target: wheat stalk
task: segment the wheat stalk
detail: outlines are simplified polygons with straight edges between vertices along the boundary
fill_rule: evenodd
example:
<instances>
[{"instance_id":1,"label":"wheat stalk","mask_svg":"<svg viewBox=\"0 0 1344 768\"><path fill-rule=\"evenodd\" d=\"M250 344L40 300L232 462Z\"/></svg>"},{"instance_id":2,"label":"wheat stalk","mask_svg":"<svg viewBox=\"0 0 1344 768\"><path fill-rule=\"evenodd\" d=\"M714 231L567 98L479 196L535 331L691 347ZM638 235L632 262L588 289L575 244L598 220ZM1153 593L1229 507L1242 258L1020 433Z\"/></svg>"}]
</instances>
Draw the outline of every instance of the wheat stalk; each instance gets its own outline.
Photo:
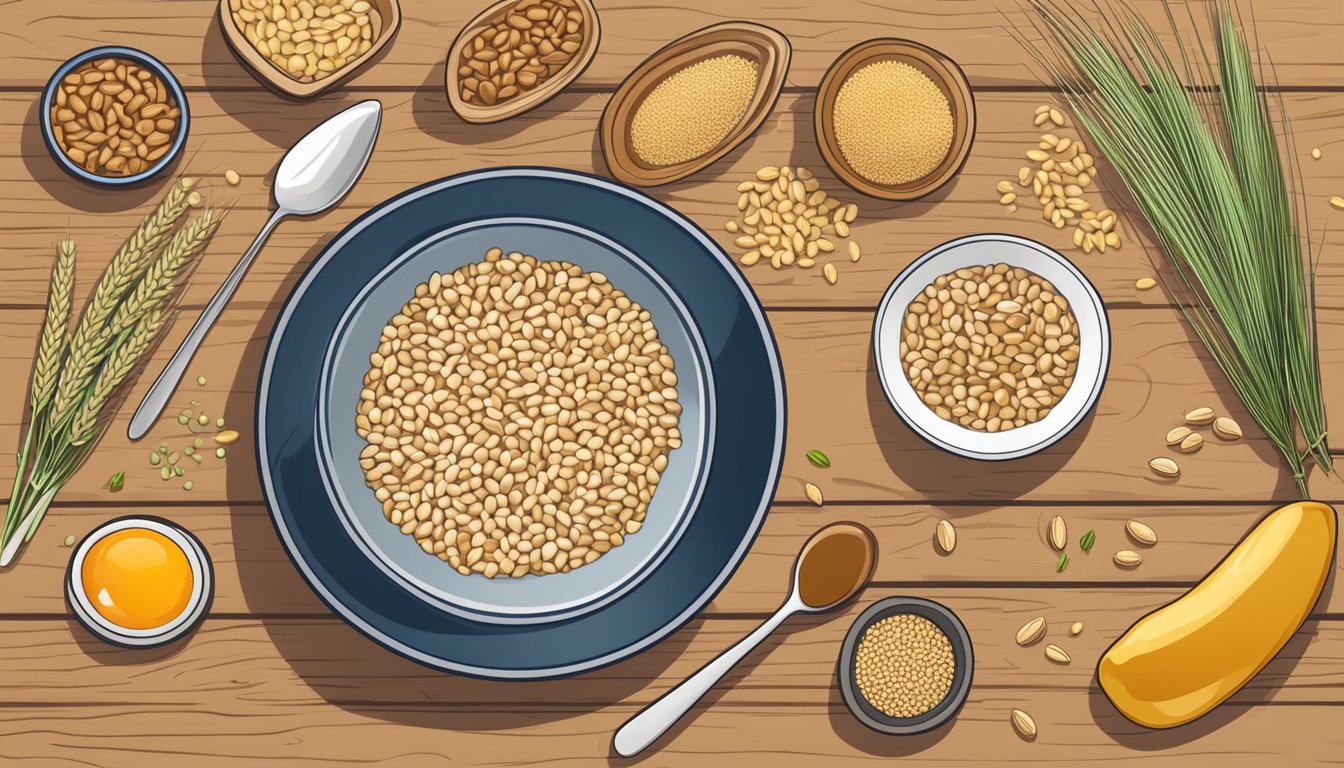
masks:
<instances>
[{"instance_id":1,"label":"wheat stalk","mask_svg":"<svg viewBox=\"0 0 1344 768\"><path fill-rule=\"evenodd\" d=\"M75 263L76 249L73 240L63 239L57 244L57 258L51 274L48 300L30 392L31 410L34 418L50 398L55 388L61 365L67 349L72 311L72 300L75 278Z\"/></svg>"},{"instance_id":2,"label":"wheat stalk","mask_svg":"<svg viewBox=\"0 0 1344 768\"><path fill-rule=\"evenodd\" d=\"M58 421L66 416L75 408L109 350L108 343L113 334L108 322L117 307L163 243L178 225L187 207L187 195L194 181L184 177L173 184L154 212L144 220L134 233L119 249L82 311L71 342L71 353L62 371L53 404L53 421Z\"/></svg>"},{"instance_id":3,"label":"wheat stalk","mask_svg":"<svg viewBox=\"0 0 1344 768\"><path fill-rule=\"evenodd\" d=\"M118 334L130 327L149 309L160 308L175 289L177 276L184 267L190 263L203 245L213 234L223 217L217 211L206 211L203 215L193 218L177 232L169 244L149 266L129 297L118 306L112 320L108 325L113 335Z\"/></svg>"},{"instance_id":4,"label":"wheat stalk","mask_svg":"<svg viewBox=\"0 0 1344 768\"><path fill-rule=\"evenodd\" d=\"M165 316L161 310L153 309L138 320L131 331L115 347L104 364L79 409L75 413L70 429L70 444L76 446L83 445L96 436L100 413L107 401L153 343L164 322Z\"/></svg>"}]
</instances>

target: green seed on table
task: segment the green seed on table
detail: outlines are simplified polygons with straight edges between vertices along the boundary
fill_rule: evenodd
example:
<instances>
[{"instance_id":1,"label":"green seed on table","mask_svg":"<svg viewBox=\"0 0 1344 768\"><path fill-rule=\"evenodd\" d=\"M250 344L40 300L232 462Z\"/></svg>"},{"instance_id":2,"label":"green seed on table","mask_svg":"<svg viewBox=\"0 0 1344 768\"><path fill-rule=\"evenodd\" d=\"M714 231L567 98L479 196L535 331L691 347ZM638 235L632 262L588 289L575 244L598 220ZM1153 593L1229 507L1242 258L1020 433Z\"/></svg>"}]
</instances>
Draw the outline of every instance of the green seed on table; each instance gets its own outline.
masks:
<instances>
[{"instance_id":1,"label":"green seed on table","mask_svg":"<svg viewBox=\"0 0 1344 768\"><path fill-rule=\"evenodd\" d=\"M216 427L221 428L225 425L225 419L221 417L216 420Z\"/></svg>"},{"instance_id":2,"label":"green seed on table","mask_svg":"<svg viewBox=\"0 0 1344 768\"><path fill-rule=\"evenodd\" d=\"M189 456L195 454L195 448L191 446L188 446L183 449L183 453Z\"/></svg>"},{"instance_id":3,"label":"green seed on table","mask_svg":"<svg viewBox=\"0 0 1344 768\"><path fill-rule=\"evenodd\" d=\"M203 376L198 376L196 381L199 386L205 386L207 383L207 377Z\"/></svg>"},{"instance_id":4,"label":"green seed on table","mask_svg":"<svg viewBox=\"0 0 1344 768\"><path fill-rule=\"evenodd\" d=\"M124 486L125 482L125 475L124 471L119 471L111 476L103 487L113 493L121 491Z\"/></svg>"},{"instance_id":5,"label":"green seed on table","mask_svg":"<svg viewBox=\"0 0 1344 768\"><path fill-rule=\"evenodd\" d=\"M150 464L155 466L159 465L161 461L161 455L157 452L151 452L149 455L149 460Z\"/></svg>"},{"instance_id":6,"label":"green seed on table","mask_svg":"<svg viewBox=\"0 0 1344 768\"><path fill-rule=\"evenodd\" d=\"M210 422L209 418L204 414L199 415L198 423L202 426L208 426Z\"/></svg>"},{"instance_id":7,"label":"green seed on table","mask_svg":"<svg viewBox=\"0 0 1344 768\"><path fill-rule=\"evenodd\" d=\"M823 452L819 450L809 450L806 455L810 463L819 468L825 469L830 468L831 462L828 456Z\"/></svg>"},{"instance_id":8,"label":"green seed on table","mask_svg":"<svg viewBox=\"0 0 1344 768\"><path fill-rule=\"evenodd\" d=\"M185 473L185 469L180 466L174 466L173 471L174 475L179 476L183 476Z\"/></svg>"},{"instance_id":9,"label":"green seed on table","mask_svg":"<svg viewBox=\"0 0 1344 768\"><path fill-rule=\"evenodd\" d=\"M198 449L204 446L204 440L198 437L193 440L193 446Z\"/></svg>"},{"instance_id":10,"label":"green seed on table","mask_svg":"<svg viewBox=\"0 0 1344 768\"><path fill-rule=\"evenodd\" d=\"M190 419L190 415L185 411L178 415L178 423L185 425L189 423Z\"/></svg>"},{"instance_id":11,"label":"green seed on table","mask_svg":"<svg viewBox=\"0 0 1344 768\"><path fill-rule=\"evenodd\" d=\"M203 459L201 455L197 453L192 453L191 458L198 464L203 463Z\"/></svg>"},{"instance_id":12,"label":"green seed on table","mask_svg":"<svg viewBox=\"0 0 1344 768\"><path fill-rule=\"evenodd\" d=\"M1056 569L1057 572L1063 572L1068 565L1069 559L1067 554L1061 553L1057 562Z\"/></svg>"},{"instance_id":13,"label":"green seed on table","mask_svg":"<svg viewBox=\"0 0 1344 768\"><path fill-rule=\"evenodd\" d=\"M64 546L69 547L73 546L75 542L76 538L73 534L68 534L65 538L63 542Z\"/></svg>"},{"instance_id":14,"label":"green seed on table","mask_svg":"<svg viewBox=\"0 0 1344 768\"><path fill-rule=\"evenodd\" d=\"M161 455L166 456L169 452L166 444L161 444L158 449L158 451Z\"/></svg>"},{"instance_id":15,"label":"green seed on table","mask_svg":"<svg viewBox=\"0 0 1344 768\"><path fill-rule=\"evenodd\" d=\"M184 490L189 491L193 490L194 486L194 482L190 480L184 481L183 488Z\"/></svg>"},{"instance_id":16,"label":"green seed on table","mask_svg":"<svg viewBox=\"0 0 1344 768\"><path fill-rule=\"evenodd\" d=\"M173 465L177 464L181 457L180 452L175 451L168 455L168 462Z\"/></svg>"},{"instance_id":17,"label":"green seed on table","mask_svg":"<svg viewBox=\"0 0 1344 768\"><path fill-rule=\"evenodd\" d=\"M165 466L160 469L160 473L161 479L165 481L169 479L173 474L172 468Z\"/></svg>"},{"instance_id":18,"label":"green seed on table","mask_svg":"<svg viewBox=\"0 0 1344 768\"><path fill-rule=\"evenodd\" d=\"M226 449L223 447L218 447L215 452L216 457L221 459L225 458L226 454Z\"/></svg>"},{"instance_id":19,"label":"green seed on table","mask_svg":"<svg viewBox=\"0 0 1344 768\"><path fill-rule=\"evenodd\" d=\"M1094 545L1096 537L1094 530L1089 530L1080 538L1080 547L1085 552L1090 552Z\"/></svg>"}]
</instances>

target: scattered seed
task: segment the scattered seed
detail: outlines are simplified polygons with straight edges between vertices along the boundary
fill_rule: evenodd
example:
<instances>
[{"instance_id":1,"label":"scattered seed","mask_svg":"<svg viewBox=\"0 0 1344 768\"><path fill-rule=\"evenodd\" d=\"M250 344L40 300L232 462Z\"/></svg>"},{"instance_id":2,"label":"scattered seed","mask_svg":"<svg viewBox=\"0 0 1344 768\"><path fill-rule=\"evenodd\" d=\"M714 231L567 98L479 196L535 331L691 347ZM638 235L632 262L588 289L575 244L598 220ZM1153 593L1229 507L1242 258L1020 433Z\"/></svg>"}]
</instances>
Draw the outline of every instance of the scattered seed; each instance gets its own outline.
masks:
<instances>
[{"instance_id":1,"label":"scattered seed","mask_svg":"<svg viewBox=\"0 0 1344 768\"><path fill-rule=\"evenodd\" d=\"M207 378L203 375L197 377L197 384L200 386L205 386L207 382Z\"/></svg>"},{"instance_id":2,"label":"scattered seed","mask_svg":"<svg viewBox=\"0 0 1344 768\"><path fill-rule=\"evenodd\" d=\"M163 466L160 470L160 475L162 480L166 481L173 475L173 471L171 467L167 466Z\"/></svg>"},{"instance_id":3,"label":"scattered seed","mask_svg":"<svg viewBox=\"0 0 1344 768\"><path fill-rule=\"evenodd\" d=\"M194 446L188 446L183 449L183 453L189 456L193 455L195 452Z\"/></svg>"},{"instance_id":4,"label":"scattered seed","mask_svg":"<svg viewBox=\"0 0 1344 768\"><path fill-rule=\"evenodd\" d=\"M828 456L822 451L814 449L807 452L806 456L810 463L819 468L823 469L827 469L831 467L831 462Z\"/></svg>"},{"instance_id":5,"label":"scattered seed","mask_svg":"<svg viewBox=\"0 0 1344 768\"><path fill-rule=\"evenodd\" d=\"M1067 554L1061 553L1057 562L1056 567L1057 573L1063 572L1066 568L1070 559Z\"/></svg>"},{"instance_id":6,"label":"scattered seed","mask_svg":"<svg viewBox=\"0 0 1344 768\"><path fill-rule=\"evenodd\" d=\"M184 481L183 488L184 490L189 491L193 490L194 486L194 482L190 480Z\"/></svg>"},{"instance_id":7,"label":"scattered seed","mask_svg":"<svg viewBox=\"0 0 1344 768\"><path fill-rule=\"evenodd\" d=\"M1154 530L1149 526L1141 521L1133 520L1128 520L1125 526L1127 533L1137 542L1149 546L1155 545L1158 539Z\"/></svg>"},{"instance_id":8,"label":"scattered seed","mask_svg":"<svg viewBox=\"0 0 1344 768\"><path fill-rule=\"evenodd\" d=\"M1230 417L1218 417L1214 422L1213 427L1213 431L1215 435L1224 440L1236 440L1242 437L1243 433L1238 423Z\"/></svg>"},{"instance_id":9,"label":"scattered seed","mask_svg":"<svg viewBox=\"0 0 1344 768\"><path fill-rule=\"evenodd\" d=\"M1069 628L1069 635L1074 636L1080 635L1084 628L1083 622L1074 622Z\"/></svg>"},{"instance_id":10,"label":"scattered seed","mask_svg":"<svg viewBox=\"0 0 1344 768\"><path fill-rule=\"evenodd\" d=\"M824 504L824 498L822 492L819 487L812 483L806 483L804 487L804 491L807 498L814 504L819 507Z\"/></svg>"},{"instance_id":11,"label":"scattered seed","mask_svg":"<svg viewBox=\"0 0 1344 768\"><path fill-rule=\"evenodd\" d=\"M179 477L185 475L185 469L180 466L175 466L171 469L173 470L173 474Z\"/></svg>"},{"instance_id":12,"label":"scattered seed","mask_svg":"<svg viewBox=\"0 0 1344 768\"><path fill-rule=\"evenodd\" d=\"M1141 556L1136 552L1132 550L1121 550L1116 552L1113 558L1116 565L1123 567L1137 567L1141 562Z\"/></svg>"},{"instance_id":13,"label":"scattered seed","mask_svg":"<svg viewBox=\"0 0 1344 768\"><path fill-rule=\"evenodd\" d=\"M1151 459L1148 463L1150 468L1156 473L1165 477L1177 477L1180 473L1179 465L1172 459L1165 457L1158 457Z\"/></svg>"},{"instance_id":14,"label":"scattered seed","mask_svg":"<svg viewBox=\"0 0 1344 768\"><path fill-rule=\"evenodd\" d=\"M1052 517L1048 525L1048 536L1050 545L1057 551L1063 551L1067 543L1067 529L1066 524L1062 516L1057 515Z\"/></svg>"},{"instance_id":15,"label":"scattered seed","mask_svg":"<svg viewBox=\"0 0 1344 768\"><path fill-rule=\"evenodd\" d=\"M104 485L105 490L115 493L120 491L124 488L125 482L125 471L118 471L110 477Z\"/></svg>"},{"instance_id":16,"label":"scattered seed","mask_svg":"<svg viewBox=\"0 0 1344 768\"><path fill-rule=\"evenodd\" d=\"M184 411L184 412L178 415L178 420L179 424L185 425L189 423L191 419L189 413Z\"/></svg>"},{"instance_id":17,"label":"scattered seed","mask_svg":"<svg viewBox=\"0 0 1344 768\"><path fill-rule=\"evenodd\" d=\"M826 281L832 285L836 284L838 280L838 275L836 267L832 263L828 262L823 265L823 274Z\"/></svg>"},{"instance_id":18,"label":"scattered seed","mask_svg":"<svg viewBox=\"0 0 1344 768\"><path fill-rule=\"evenodd\" d=\"M1096 536L1094 530L1089 530L1080 538L1080 547L1084 553L1089 552L1095 544Z\"/></svg>"},{"instance_id":19,"label":"scattered seed","mask_svg":"<svg viewBox=\"0 0 1344 768\"><path fill-rule=\"evenodd\" d=\"M1071 662L1070 655L1057 645L1053 644L1048 644L1045 648L1045 656L1051 661L1062 664L1067 664Z\"/></svg>"},{"instance_id":20,"label":"scattered seed","mask_svg":"<svg viewBox=\"0 0 1344 768\"><path fill-rule=\"evenodd\" d=\"M861 255L861 250L859 244L855 241L851 241L847 244L851 262L859 262Z\"/></svg>"},{"instance_id":21,"label":"scattered seed","mask_svg":"<svg viewBox=\"0 0 1344 768\"><path fill-rule=\"evenodd\" d=\"M187 195L187 202L190 207L195 208L199 208L203 203L203 199L199 192L194 190Z\"/></svg>"},{"instance_id":22,"label":"scattered seed","mask_svg":"<svg viewBox=\"0 0 1344 768\"><path fill-rule=\"evenodd\" d=\"M1020 709L1014 708L1011 712L1010 718L1012 726L1019 736L1021 738L1027 741L1034 741L1038 733L1036 724L1033 718L1027 713Z\"/></svg>"},{"instance_id":23,"label":"scattered seed","mask_svg":"<svg viewBox=\"0 0 1344 768\"><path fill-rule=\"evenodd\" d=\"M76 538L73 534L68 534L63 541L63 545L66 547L70 547L74 545Z\"/></svg>"},{"instance_id":24,"label":"scattered seed","mask_svg":"<svg viewBox=\"0 0 1344 768\"><path fill-rule=\"evenodd\" d=\"M1047 625L1046 618L1037 616L1026 623L1017 631L1015 639L1020 646L1027 646L1034 643L1043 637L1046 631Z\"/></svg>"},{"instance_id":25,"label":"scattered seed","mask_svg":"<svg viewBox=\"0 0 1344 768\"><path fill-rule=\"evenodd\" d=\"M161 461L161 455L157 452L151 452L149 455L149 463L155 466L159 465Z\"/></svg>"},{"instance_id":26,"label":"scattered seed","mask_svg":"<svg viewBox=\"0 0 1344 768\"><path fill-rule=\"evenodd\" d=\"M1344 198L1337 196L1332 196L1330 199L1330 205L1339 210L1344 210Z\"/></svg>"},{"instance_id":27,"label":"scattered seed","mask_svg":"<svg viewBox=\"0 0 1344 768\"><path fill-rule=\"evenodd\" d=\"M234 169L227 169L224 174L226 182L231 186L236 186L240 183L241 179L240 175Z\"/></svg>"},{"instance_id":28,"label":"scattered seed","mask_svg":"<svg viewBox=\"0 0 1344 768\"><path fill-rule=\"evenodd\" d=\"M181 457L180 452L175 451L170 453L168 457L168 463L171 465L176 465Z\"/></svg>"},{"instance_id":29,"label":"scattered seed","mask_svg":"<svg viewBox=\"0 0 1344 768\"><path fill-rule=\"evenodd\" d=\"M218 447L215 451L216 457L222 459L226 457L226 449L223 447Z\"/></svg>"},{"instance_id":30,"label":"scattered seed","mask_svg":"<svg viewBox=\"0 0 1344 768\"><path fill-rule=\"evenodd\" d=\"M1157 284L1156 278L1148 277L1144 277L1136 280L1135 287L1139 290L1148 290L1154 288Z\"/></svg>"},{"instance_id":31,"label":"scattered seed","mask_svg":"<svg viewBox=\"0 0 1344 768\"><path fill-rule=\"evenodd\" d=\"M216 427L222 428L225 424L225 418L221 417L217 419L215 423Z\"/></svg>"},{"instance_id":32,"label":"scattered seed","mask_svg":"<svg viewBox=\"0 0 1344 768\"><path fill-rule=\"evenodd\" d=\"M199 437L194 438L192 443L193 447L198 449L204 446L204 440Z\"/></svg>"},{"instance_id":33,"label":"scattered seed","mask_svg":"<svg viewBox=\"0 0 1344 768\"><path fill-rule=\"evenodd\" d=\"M1192 453L1198 451L1202 446L1204 441L1202 436L1196 432L1192 432L1184 437L1179 443L1178 448L1182 453Z\"/></svg>"},{"instance_id":34,"label":"scattered seed","mask_svg":"<svg viewBox=\"0 0 1344 768\"><path fill-rule=\"evenodd\" d=\"M239 433L234 430L224 430L217 433L214 437L216 443L220 445L230 445L236 442L239 438Z\"/></svg>"},{"instance_id":35,"label":"scattered seed","mask_svg":"<svg viewBox=\"0 0 1344 768\"><path fill-rule=\"evenodd\" d=\"M1189 409L1184 415L1184 419L1188 425L1202 426L1212 423L1215 417L1214 409L1204 406Z\"/></svg>"},{"instance_id":36,"label":"scattered seed","mask_svg":"<svg viewBox=\"0 0 1344 768\"><path fill-rule=\"evenodd\" d=\"M950 521L943 519L938 522L936 528L936 537L939 547L945 553L952 553L956 545L956 532L954 526Z\"/></svg>"},{"instance_id":37,"label":"scattered seed","mask_svg":"<svg viewBox=\"0 0 1344 768\"><path fill-rule=\"evenodd\" d=\"M1179 426L1172 429L1166 434L1165 439L1166 444L1170 446L1177 446L1187 437L1194 432L1189 427L1183 426Z\"/></svg>"},{"instance_id":38,"label":"scattered seed","mask_svg":"<svg viewBox=\"0 0 1344 768\"><path fill-rule=\"evenodd\" d=\"M198 418L198 423L202 426L208 426L210 422L209 417L205 414L201 414Z\"/></svg>"}]
</instances>

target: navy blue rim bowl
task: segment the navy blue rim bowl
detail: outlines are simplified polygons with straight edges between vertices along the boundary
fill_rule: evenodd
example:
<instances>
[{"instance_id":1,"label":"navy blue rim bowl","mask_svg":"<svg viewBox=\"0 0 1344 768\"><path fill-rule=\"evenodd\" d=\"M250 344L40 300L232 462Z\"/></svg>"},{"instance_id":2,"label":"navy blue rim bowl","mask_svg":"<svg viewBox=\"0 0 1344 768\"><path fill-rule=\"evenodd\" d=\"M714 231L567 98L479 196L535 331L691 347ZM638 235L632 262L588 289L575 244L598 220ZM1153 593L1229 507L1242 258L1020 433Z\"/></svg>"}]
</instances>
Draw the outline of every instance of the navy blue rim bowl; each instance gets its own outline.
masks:
<instances>
[{"instance_id":1,"label":"navy blue rim bowl","mask_svg":"<svg viewBox=\"0 0 1344 768\"><path fill-rule=\"evenodd\" d=\"M269 511L286 552L315 593L343 620L386 648L429 667L490 679L525 680L573 675L606 666L643 651L679 628L705 607L737 569L765 519L779 476L785 430L783 375L774 338L759 302L736 266L702 230L676 212L649 197L604 178L549 168L500 168L448 177L407 191L366 212L337 236L307 270L283 306L270 338L259 377L256 425L258 470ZM582 615L541 624L489 624L437 608L409 591L368 558L347 532L321 478L316 406L328 340L360 289L390 262L437 233L473 221L499 217L543 218L593 230L633 252L672 289L688 310L709 355L719 422L701 497L679 541L659 565L622 597Z\"/></svg>"},{"instance_id":2,"label":"navy blue rim bowl","mask_svg":"<svg viewBox=\"0 0 1344 768\"><path fill-rule=\"evenodd\" d=\"M914 735L932 730L945 724L955 716L967 699L973 677L974 657L970 636L961 620L949 609L937 602L915 597L889 597L874 603L855 620L843 641L839 657L837 674L842 699L854 717L870 729L892 735ZM950 640L955 660L953 680L948 693L939 704L927 712L911 718L894 718L873 707L858 689L855 677L855 656L858 645L867 629L877 622L891 616L906 613L921 616L936 625Z\"/></svg>"},{"instance_id":3,"label":"navy blue rim bowl","mask_svg":"<svg viewBox=\"0 0 1344 768\"><path fill-rule=\"evenodd\" d=\"M190 128L190 116L187 98L180 84L165 64L144 51L122 46L102 46L87 50L69 59L56 70L43 89L39 111L41 130L44 142L50 154L64 171L81 180L102 186L117 187L130 186L147 180L159 174L176 160L185 146ZM94 174L78 166L65 155L55 137L51 116L51 106L54 102L57 88L66 75L90 60L99 58L119 58L133 61L154 72L168 88L181 113L178 122L178 129L168 152L151 166L138 174L112 177Z\"/></svg>"}]
</instances>

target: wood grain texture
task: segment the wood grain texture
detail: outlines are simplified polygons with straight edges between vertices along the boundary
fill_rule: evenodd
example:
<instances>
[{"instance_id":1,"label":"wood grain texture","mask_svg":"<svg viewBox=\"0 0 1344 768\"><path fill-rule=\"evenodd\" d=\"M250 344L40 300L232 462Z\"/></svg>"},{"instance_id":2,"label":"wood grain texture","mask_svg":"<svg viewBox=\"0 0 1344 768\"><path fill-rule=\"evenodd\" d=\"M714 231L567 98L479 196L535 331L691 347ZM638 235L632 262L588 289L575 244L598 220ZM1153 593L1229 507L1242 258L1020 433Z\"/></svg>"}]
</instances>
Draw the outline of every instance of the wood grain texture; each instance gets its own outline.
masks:
<instances>
[{"instance_id":1,"label":"wood grain texture","mask_svg":"<svg viewBox=\"0 0 1344 768\"><path fill-rule=\"evenodd\" d=\"M938 49L960 63L976 87L1037 87L1042 75L1020 38L1034 40L1019 3L990 0L968 0L871 4L860 0L833 0L820 5L808 0L747 0L728 4L708 0L653 4L629 0L599 2L602 34L598 57L577 83L578 87L610 89L647 56L675 38L708 25L736 18L771 24L790 38L794 49L789 84L813 88L832 61L853 44L872 37L908 37ZM139 47L162 59L188 88L230 89L258 87L258 82L229 51L214 16L215 0L178 0L168 5L152 0L119 1L114 19L99 0L62 0L58 6L42 0L11 2L4 15L9 28L25 30L8 42L11 65L0 79L0 87L39 87L61 61L95 44L114 43ZM1344 28L1344 9L1330 0L1257 0L1255 7L1260 36L1277 69L1279 83L1286 87L1337 86L1344 71L1344 54L1336 43ZM349 81L346 88L421 87L443 93L443 63L452 41L465 23L489 3L484 0L402 0L402 28L383 55ZM1169 26L1159 0L1138 0L1139 9L1159 30ZM1196 1L1194 13L1201 14L1207 5ZM1181 15L1180 28L1190 26Z\"/></svg>"},{"instance_id":2,"label":"wood grain texture","mask_svg":"<svg viewBox=\"0 0 1344 768\"><path fill-rule=\"evenodd\" d=\"M1259 434L1219 374L1195 347L1175 310L1161 307L1112 310L1113 364L1096 412L1050 449L1015 462L977 462L933 450L902 423L885 399L872 364L870 314L860 311L791 311L770 313L785 372L789 422L779 501L804 502L803 483L817 481L830 501L1084 501L1103 497L1115 502L1200 501L1292 498L1296 492L1266 438ZM126 440L126 423L153 377L142 375L120 407L99 447L58 498L67 503L94 500L217 501L261 501L253 457L252 414L257 376L275 311L240 307L227 309L198 354L163 418L139 444ZM1197 454L1177 457L1184 469L1178 481L1160 479L1145 466L1151 456L1172 455L1161 439L1193 405L1208 405L1239 420L1248 436L1231 444L1213 439ZM161 443L176 451L190 444L200 426L179 424L176 415L188 409L222 417L244 435L221 462L207 445L203 464L187 463L195 490L184 492L181 479L163 482L147 457ZM40 310L0 309L0 378L7 391L23 392L41 315ZM1344 408L1344 392L1334 385L1344 362L1344 311L1326 310L1320 316L1330 330L1322 339L1328 404ZM0 444L17 445L25 401L15 397L0 404ZM161 369L187 327L179 321L147 365L152 372ZM1318 498L1344 498L1344 484L1315 472L1310 477ZM806 450L822 448L832 458L832 469L822 474L805 459ZM112 500L101 487L116 471L127 471L126 490ZM12 482L13 464L0 463L0 483ZM206 387L197 386L197 375L207 377Z\"/></svg>"},{"instance_id":3,"label":"wood grain texture","mask_svg":"<svg viewBox=\"0 0 1344 768\"><path fill-rule=\"evenodd\" d=\"M287 219L262 251L234 301L263 307L279 302L322 247L361 212L415 185L469 170L519 164L540 164L600 174L607 172L594 135L607 94L570 94L488 131L459 121L438 94L386 92L339 95L278 110L274 95L251 91L198 94L193 102L193 152L178 170L207 178L206 197L214 204L232 207L185 296L188 305L204 305L268 216L270 175L284 150L317 122L344 106L371 95L381 99L386 110L380 139L367 172L340 207L315 219ZM840 257L838 285L827 286L818 268L774 270L763 263L744 271L766 307L875 307L892 278L913 259L939 243L976 232L1005 232L1039 240L1072 258L1112 306L1167 304L1163 290L1135 291L1134 280L1154 273L1149 258L1160 259L1122 209L1123 250L1085 255L1072 246L1069 231L1056 230L1043 221L1034 200L1013 215L998 204L997 181L1013 178L1040 136L1030 123L1033 110L1047 95L990 92L978 94L979 125L971 156L960 175L929 198L911 203L889 203L865 198L836 181L821 161L813 140L811 96L785 95L759 133L717 163L685 181L646 191L703 227L733 256L741 253L722 226L736 214L736 185L764 165L803 165L817 172L831 195L861 207L853 235L865 254L858 265ZM33 95L0 93L0 144L21 148L21 155L0 152L0 223L7 236L6 261L0 268L0 305L42 304L55 241L70 232L80 247L79 296L88 291L118 245L152 206L162 183L113 196L71 179L56 166L37 137ZM1344 109L1344 94L1313 93L1284 95L1301 160L1305 202L1320 250L1318 304L1344 308L1344 229L1327 199L1341 191L1344 151L1338 128ZM1121 208L1123 197L1090 193L1094 205ZM244 176L240 187L228 187L221 178L228 167ZM1323 148L1323 159L1314 162L1307 154L1314 145Z\"/></svg>"}]
</instances>

